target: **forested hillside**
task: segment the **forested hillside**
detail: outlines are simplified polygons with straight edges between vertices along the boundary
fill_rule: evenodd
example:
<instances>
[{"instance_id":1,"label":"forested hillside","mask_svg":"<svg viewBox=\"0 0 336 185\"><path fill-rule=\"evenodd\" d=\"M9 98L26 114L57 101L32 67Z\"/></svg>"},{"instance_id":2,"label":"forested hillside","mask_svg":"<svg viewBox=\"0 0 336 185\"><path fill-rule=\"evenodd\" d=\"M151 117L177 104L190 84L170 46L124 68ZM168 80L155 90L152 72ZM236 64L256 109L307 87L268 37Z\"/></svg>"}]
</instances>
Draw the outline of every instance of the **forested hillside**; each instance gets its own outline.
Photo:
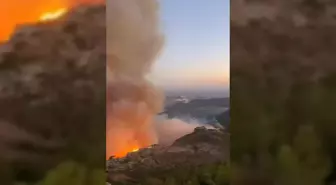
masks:
<instances>
[{"instance_id":1,"label":"forested hillside","mask_svg":"<svg viewBox=\"0 0 336 185\"><path fill-rule=\"evenodd\" d=\"M336 136L336 65L334 61L336 57L336 23L334 10L335 6L331 1L304 0L294 1L272 1L272 3L250 2L240 1L232 1L231 10L231 68L231 121L230 125L231 139L232 185L269 185L273 184L288 185L296 185L301 184L318 185L335 180L336 152L335 142Z\"/></svg>"}]
</instances>

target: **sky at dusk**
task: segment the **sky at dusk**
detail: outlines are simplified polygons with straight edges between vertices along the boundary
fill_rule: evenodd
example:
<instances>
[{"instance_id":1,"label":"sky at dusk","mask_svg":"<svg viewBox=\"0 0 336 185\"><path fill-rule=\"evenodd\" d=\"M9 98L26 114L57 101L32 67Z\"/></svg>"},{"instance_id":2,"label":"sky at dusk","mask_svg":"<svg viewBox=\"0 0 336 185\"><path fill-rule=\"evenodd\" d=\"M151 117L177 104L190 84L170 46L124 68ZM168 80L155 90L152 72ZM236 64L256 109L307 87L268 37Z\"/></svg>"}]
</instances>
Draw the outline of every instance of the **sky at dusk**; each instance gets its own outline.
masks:
<instances>
[{"instance_id":1,"label":"sky at dusk","mask_svg":"<svg viewBox=\"0 0 336 185\"><path fill-rule=\"evenodd\" d=\"M229 0L159 0L161 7L161 17L162 29L165 35L166 42L161 55L154 67L150 76L150 79L160 86L167 88L186 87L199 87L203 88L212 87L228 87L229 69ZM103 2L103 0L50 0L46 1L40 0L13 0L4 2L0 8L0 20L2 23L0 31L0 40L6 40L17 24L31 22L35 22L43 12L54 11L60 8L67 7L85 2Z\"/></svg>"},{"instance_id":2,"label":"sky at dusk","mask_svg":"<svg viewBox=\"0 0 336 185\"><path fill-rule=\"evenodd\" d=\"M228 87L229 69L229 0L161 0L161 14L162 26L166 41L162 54L155 65L150 78L158 85L166 88L197 87L203 88L212 87L217 88Z\"/></svg>"}]
</instances>

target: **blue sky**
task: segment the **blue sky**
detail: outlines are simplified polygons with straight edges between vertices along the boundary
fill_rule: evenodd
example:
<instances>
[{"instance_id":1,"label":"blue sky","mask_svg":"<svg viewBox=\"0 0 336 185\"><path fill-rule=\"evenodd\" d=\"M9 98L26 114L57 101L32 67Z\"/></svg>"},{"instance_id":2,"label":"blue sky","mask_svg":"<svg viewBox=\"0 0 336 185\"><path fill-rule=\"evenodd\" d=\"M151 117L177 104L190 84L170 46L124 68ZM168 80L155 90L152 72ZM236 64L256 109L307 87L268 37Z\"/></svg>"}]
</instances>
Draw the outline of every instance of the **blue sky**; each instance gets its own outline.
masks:
<instances>
[{"instance_id":1,"label":"blue sky","mask_svg":"<svg viewBox=\"0 0 336 185\"><path fill-rule=\"evenodd\" d=\"M186 87L222 87L227 86L227 82L229 77L229 14L229 0L160 0L161 4L161 14L162 26L166 41L162 54L156 63L152 72L151 77L156 84L168 88L172 88L181 86Z\"/></svg>"}]
</instances>

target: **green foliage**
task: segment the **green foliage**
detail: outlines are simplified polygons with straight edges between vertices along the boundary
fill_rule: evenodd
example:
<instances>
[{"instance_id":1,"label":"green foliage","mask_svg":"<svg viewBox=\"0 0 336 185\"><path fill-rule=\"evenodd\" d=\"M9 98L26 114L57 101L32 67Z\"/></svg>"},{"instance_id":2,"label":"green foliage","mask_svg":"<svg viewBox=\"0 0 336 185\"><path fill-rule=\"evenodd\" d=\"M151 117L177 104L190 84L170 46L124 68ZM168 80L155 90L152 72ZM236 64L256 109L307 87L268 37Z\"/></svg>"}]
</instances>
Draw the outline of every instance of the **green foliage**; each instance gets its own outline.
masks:
<instances>
[{"instance_id":1,"label":"green foliage","mask_svg":"<svg viewBox=\"0 0 336 185\"><path fill-rule=\"evenodd\" d=\"M64 162L48 173L45 178L37 185L100 185L98 184L104 185L106 181L106 176L104 171L100 170L95 170L89 169L84 166L74 162Z\"/></svg>"},{"instance_id":2,"label":"green foliage","mask_svg":"<svg viewBox=\"0 0 336 185\"><path fill-rule=\"evenodd\" d=\"M222 165L218 166L216 171L214 175L214 182L219 185L221 184L225 185L223 184L228 184L230 181L231 174L230 167L228 166L227 166Z\"/></svg>"},{"instance_id":3,"label":"green foliage","mask_svg":"<svg viewBox=\"0 0 336 185\"><path fill-rule=\"evenodd\" d=\"M290 146L282 146L278 155L277 164L278 169L277 174L279 183L283 185L296 185L300 184L300 166L298 157L295 154L292 150Z\"/></svg>"},{"instance_id":4,"label":"green foliage","mask_svg":"<svg viewBox=\"0 0 336 185\"><path fill-rule=\"evenodd\" d=\"M230 167L225 164L215 164L211 165L208 165L196 167L190 167L175 169L177 170L165 171L162 176L158 175L153 175L149 174L141 183L135 184L130 184L123 182L119 183L121 185L202 185L200 184L209 185L228 185L230 181ZM69 161L61 164L54 169L49 172L46 176L38 185L94 185L105 184L106 180L106 175L104 171L100 170L93 170L75 162ZM112 184L117 185L118 183L114 183Z\"/></svg>"},{"instance_id":5,"label":"green foliage","mask_svg":"<svg viewBox=\"0 0 336 185\"><path fill-rule=\"evenodd\" d=\"M309 53L309 57L305 56L309 48L314 44L308 41L306 36L302 36L302 32L308 31L310 35L316 35L317 31L323 33L327 30L317 26L315 30L294 28L286 34L286 28L281 35L263 21L258 21L256 25L243 27L233 26L232 38L231 77L231 105L230 109L231 115L230 131L231 135L231 162L235 164L232 174L233 185L248 185L252 184L265 185L274 184L285 185L296 184L319 185L324 184L326 177L331 174L331 168L336 166L336 113L336 71L327 69L334 64L326 61L320 64L321 60L313 57L322 56L317 48ZM320 41L320 47L328 40L328 44L335 46L336 40L324 39L315 39ZM260 42L257 46L251 42L255 36ZM308 66L306 61L308 57L310 61ZM244 33L253 33L252 36Z\"/></svg>"},{"instance_id":6,"label":"green foliage","mask_svg":"<svg viewBox=\"0 0 336 185\"><path fill-rule=\"evenodd\" d=\"M163 171L152 173L148 173L144 179L139 183L126 183L124 182L119 185L230 185L230 169L229 165L217 163L219 164L205 165L195 167L187 166L183 167L179 167L168 171ZM117 183L112 183L113 185L117 185Z\"/></svg>"},{"instance_id":7,"label":"green foliage","mask_svg":"<svg viewBox=\"0 0 336 185\"><path fill-rule=\"evenodd\" d=\"M299 130L294 140L292 147L288 146L282 146L278 155L277 162L277 166L278 170L277 172L278 180L280 184L289 185L303 184L312 185L322 185L324 179L328 174L329 170L329 162L324 154L323 149L315 132L313 127L310 124L305 126L300 126Z\"/></svg>"},{"instance_id":8,"label":"green foliage","mask_svg":"<svg viewBox=\"0 0 336 185\"><path fill-rule=\"evenodd\" d=\"M305 184L317 185L322 184L323 180L327 176L330 169L330 162L325 154L322 144L320 140L316 134L314 127L310 125L305 126L300 126L298 133L294 139L293 147L294 147L297 157L298 155L299 162L301 169L301 176L305 178Z\"/></svg>"}]
</instances>

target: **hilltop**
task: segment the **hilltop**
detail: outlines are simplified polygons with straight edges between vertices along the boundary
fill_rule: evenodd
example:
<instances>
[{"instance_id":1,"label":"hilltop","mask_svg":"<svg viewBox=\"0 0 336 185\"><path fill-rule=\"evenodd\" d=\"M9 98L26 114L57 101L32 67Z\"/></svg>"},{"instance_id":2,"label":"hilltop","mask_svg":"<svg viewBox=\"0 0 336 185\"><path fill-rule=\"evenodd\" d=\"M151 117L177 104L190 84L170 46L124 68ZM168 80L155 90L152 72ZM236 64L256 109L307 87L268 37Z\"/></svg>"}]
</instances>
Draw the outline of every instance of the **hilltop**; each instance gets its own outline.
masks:
<instances>
[{"instance_id":1,"label":"hilltop","mask_svg":"<svg viewBox=\"0 0 336 185\"><path fill-rule=\"evenodd\" d=\"M108 177L108 181L113 184L120 182L129 183L129 184L142 182L149 178L154 178L158 181L164 182L164 180L175 172L185 169L197 169L203 166L225 164L230 160L229 151L229 135L224 130L214 129L207 129L204 127L197 127L193 133L184 136L178 139L170 146L166 146L154 145L150 147L141 149L137 152L129 153L126 157L120 158L115 158L111 157L107 164ZM192 176L196 174L188 174Z\"/></svg>"}]
</instances>

